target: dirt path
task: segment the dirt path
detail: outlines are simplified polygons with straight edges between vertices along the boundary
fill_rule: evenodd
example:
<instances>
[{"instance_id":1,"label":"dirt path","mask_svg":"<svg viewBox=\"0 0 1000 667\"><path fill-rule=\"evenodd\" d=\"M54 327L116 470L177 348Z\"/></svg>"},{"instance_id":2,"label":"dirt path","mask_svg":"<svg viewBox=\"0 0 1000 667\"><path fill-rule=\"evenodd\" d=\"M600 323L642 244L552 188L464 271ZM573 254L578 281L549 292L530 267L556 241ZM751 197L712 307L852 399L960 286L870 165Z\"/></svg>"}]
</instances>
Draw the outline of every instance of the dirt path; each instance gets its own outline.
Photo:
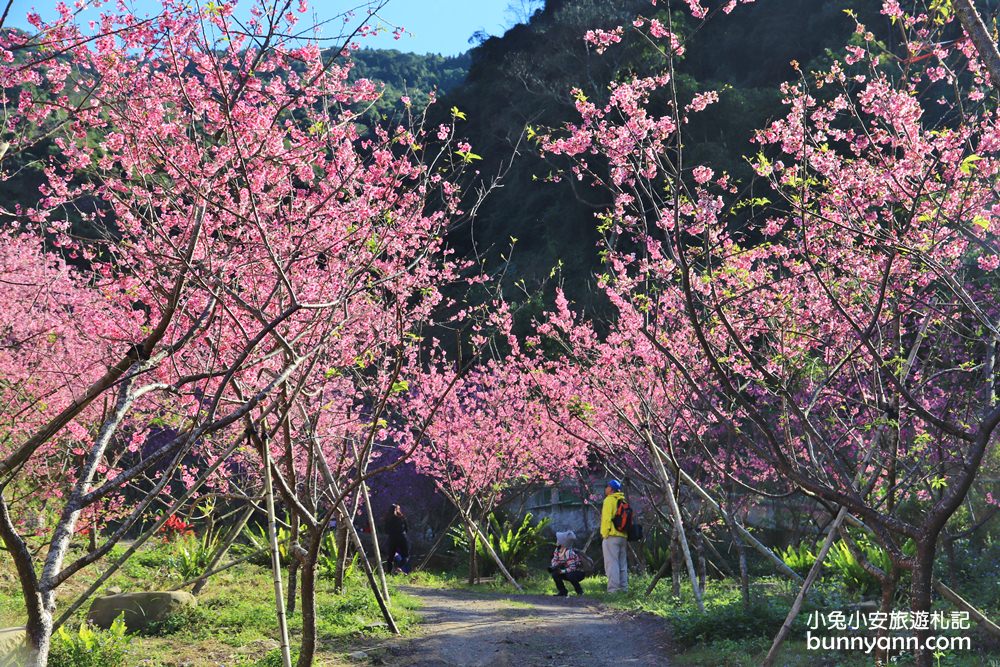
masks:
<instances>
[{"instance_id":1,"label":"dirt path","mask_svg":"<svg viewBox=\"0 0 1000 667\"><path fill-rule=\"evenodd\" d=\"M404 587L403 591L421 599L423 620L417 637L387 641L368 651L368 657L356 656L359 663L421 667L604 667L608 665L624 665L636 667L664 667L668 664L664 622L651 616L632 616L610 611L586 598L527 595L512 596L475 592Z\"/></svg>"}]
</instances>

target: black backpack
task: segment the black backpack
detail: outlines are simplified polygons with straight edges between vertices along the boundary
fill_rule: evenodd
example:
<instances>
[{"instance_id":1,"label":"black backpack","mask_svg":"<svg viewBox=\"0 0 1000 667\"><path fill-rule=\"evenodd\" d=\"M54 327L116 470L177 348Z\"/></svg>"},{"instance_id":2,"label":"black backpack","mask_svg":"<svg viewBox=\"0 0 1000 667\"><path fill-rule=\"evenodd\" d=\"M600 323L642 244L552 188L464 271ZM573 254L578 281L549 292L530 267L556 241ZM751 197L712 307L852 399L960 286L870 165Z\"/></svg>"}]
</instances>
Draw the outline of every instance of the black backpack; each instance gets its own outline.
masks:
<instances>
[{"instance_id":1,"label":"black backpack","mask_svg":"<svg viewBox=\"0 0 1000 667\"><path fill-rule=\"evenodd\" d=\"M642 541L643 535L642 526L635 519L634 512L626 500L620 498L615 512L612 518L612 524L615 530L626 534L628 542Z\"/></svg>"}]
</instances>

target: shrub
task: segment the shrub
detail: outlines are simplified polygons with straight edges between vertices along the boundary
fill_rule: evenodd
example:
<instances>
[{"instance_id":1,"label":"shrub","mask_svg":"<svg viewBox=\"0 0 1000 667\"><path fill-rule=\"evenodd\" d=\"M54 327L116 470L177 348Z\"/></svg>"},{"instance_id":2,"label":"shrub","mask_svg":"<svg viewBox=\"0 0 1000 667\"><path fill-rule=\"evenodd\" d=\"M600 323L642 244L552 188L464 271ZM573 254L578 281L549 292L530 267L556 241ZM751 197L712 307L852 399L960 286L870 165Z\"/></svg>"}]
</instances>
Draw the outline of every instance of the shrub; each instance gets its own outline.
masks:
<instances>
[{"instance_id":1,"label":"shrub","mask_svg":"<svg viewBox=\"0 0 1000 667\"><path fill-rule=\"evenodd\" d=\"M670 558L670 535L657 526L653 526L641 544L642 553L649 573L654 574L658 572L665 563L669 562Z\"/></svg>"},{"instance_id":2,"label":"shrub","mask_svg":"<svg viewBox=\"0 0 1000 667\"><path fill-rule=\"evenodd\" d=\"M208 618L206 613L201 607L193 606L186 606L171 614L162 620L150 623L141 634L149 636L164 636L174 634L181 631L188 630L198 633L198 631L205 628Z\"/></svg>"},{"instance_id":3,"label":"shrub","mask_svg":"<svg viewBox=\"0 0 1000 667\"><path fill-rule=\"evenodd\" d=\"M806 542L802 540L797 547L790 545L783 551L779 552L780 557L786 565L801 576L805 576L815 563L816 556Z\"/></svg>"},{"instance_id":4,"label":"shrub","mask_svg":"<svg viewBox=\"0 0 1000 667\"><path fill-rule=\"evenodd\" d=\"M546 518L536 523L532 523L533 516L530 512L526 514L520 524L515 526L514 522L508 519L501 522L496 513L491 512L488 517L486 533L496 554L514 577L522 577L528 574L527 563L542 543L542 533L549 525L550 519ZM460 551L468 553L469 547L465 531L460 527L454 527L450 533L454 546ZM485 570L490 568L493 562L484 545L477 539L477 555Z\"/></svg>"},{"instance_id":5,"label":"shrub","mask_svg":"<svg viewBox=\"0 0 1000 667\"><path fill-rule=\"evenodd\" d=\"M845 542L839 541L830 548L825 564L833 575L843 584L848 591L868 595L878 592L880 588L880 583L875 577L864 569L859 561L850 550ZM857 542L859 549L870 562L877 567L884 568L888 566L888 557L881 548L859 538Z\"/></svg>"},{"instance_id":6,"label":"shrub","mask_svg":"<svg viewBox=\"0 0 1000 667\"><path fill-rule=\"evenodd\" d=\"M270 566L271 562L270 549L270 542L266 525L258 525L254 527L247 526L245 534L255 552L254 557L250 559L252 563L264 566ZM277 524L276 529L279 555L282 566L288 566L288 546L291 536L290 530Z\"/></svg>"},{"instance_id":7,"label":"shrub","mask_svg":"<svg viewBox=\"0 0 1000 667\"><path fill-rule=\"evenodd\" d=\"M67 630L65 626L59 628L58 632L53 636L49 659L49 667L124 667L131 639L127 635L123 617L119 616L108 630L103 630L87 623L82 623L76 631Z\"/></svg>"},{"instance_id":8,"label":"shrub","mask_svg":"<svg viewBox=\"0 0 1000 667\"><path fill-rule=\"evenodd\" d=\"M710 607L704 612L700 612L695 609L683 609L670 614L670 619L674 642L679 646L685 648L698 644L726 639L731 640L739 640L773 637L783 623L788 611L787 607L770 604L764 600L756 600L747 608L739 600ZM804 617L800 614L793 626L793 636L801 635L804 627Z\"/></svg>"},{"instance_id":9,"label":"shrub","mask_svg":"<svg viewBox=\"0 0 1000 667\"><path fill-rule=\"evenodd\" d=\"M206 532L200 537L190 534L178 538L173 545L173 553L169 560L170 567L185 580L192 579L201 575L209 564L218 545L218 541L211 532Z\"/></svg>"}]
</instances>

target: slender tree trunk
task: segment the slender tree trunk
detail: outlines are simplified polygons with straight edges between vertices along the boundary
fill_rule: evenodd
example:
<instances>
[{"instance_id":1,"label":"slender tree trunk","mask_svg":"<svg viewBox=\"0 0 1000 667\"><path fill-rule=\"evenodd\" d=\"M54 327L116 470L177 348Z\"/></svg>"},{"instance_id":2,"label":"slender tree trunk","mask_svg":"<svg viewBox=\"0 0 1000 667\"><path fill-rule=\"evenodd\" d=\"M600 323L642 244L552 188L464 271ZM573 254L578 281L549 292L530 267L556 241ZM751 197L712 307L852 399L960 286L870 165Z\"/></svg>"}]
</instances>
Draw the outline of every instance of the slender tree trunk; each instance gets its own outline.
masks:
<instances>
[{"instance_id":1,"label":"slender tree trunk","mask_svg":"<svg viewBox=\"0 0 1000 667\"><path fill-rule=\"evenodd\" d=\"M899 572L895 567L892 567L884 579L880 581L881 592L880 601L880 611L888 619L893 609L894 597L898 582ZM888 649L877 652L876 657L883 665L887 665L890 657ZM880 638L888 636L888 622L876 633L880 641L885 641Z\"/></svg>"},{"instance_id":2,"label":"slender tree trunk","mask_svg":"<svg viewBox=\"0 0 1000 667\"><path fill-rule=\"evenodd\" d=\"M300 567L301 585L301 599L302 637L297 667L312 667L317 643L316 604L316 566L320 549L322 545L322 537L325 530L325 526L321 526L317 529L312 531L309 545Z\"/></svg>"},{"instance_id":3,"label":"slender tree trunk","mask_svg":"<svg viewBox=\"0 0 1000 667\"><path fill-rule=\"evenodd\" d=\"M344 523L345 519L338 513L338 519L335 531L335 540L337 551L337 555L336 568L334 580L334 591L340 594L343 590L344 584L344 578L348 553L348 531Z\"/></svg>"},{"instance_id":4,"label":"slender tree trunk","mask_svg":"<svg viewBox=\"0 0 1000 667\"><path fill-rule=\"evenodd\" d=\"M386 602L383 598L370 563L365 553L359 536L351 521L344 521L343 523L358 552L359 559L363 567L371 589L385 621L391 632L396 635L400 634L397 626ZM317 448L318 459L323 476L334 497L338 497L340 493L339 486L333 477L323 452ZM338 507L341 514L348 515L348 510L346 503L341 499Z\"/></svg>"},{"instance_id":5,"label":"slender tree trunk","mask_svg":"<svg viewBox=\"0 0 1000 667\"><path fill-rule=\"evenodd\" d=\"M660 579L665 575L667 570L670 566L670 559L665 559L663 563L652 579L645 592L645 596L649 596L652 592Z\"/></svg>"},{"instance_id":6,"label":"slender tree trunk","mask_svg":"<svg viewBox=\"0 0 1000 667\"><path fill-rule=\"evenodd\" d=\"M477 559L478 543L478 535L467 522L466 527L467 539L469 546L468 577L468 581L469 585L475 585L478 575Z\"/></svg>"},{"instance_id":7,"label":"slender tree trunk","mask_svg":"<svg viewBox=\"0 0 1000 667\"><path fill-rule=\"evenodd\" d=\"M47 609L41 593L31 553L26 544L17 532L10 517L7 503L0 488L0 537L12 559L17 572L27 615L26 632L30 653L29 659L34 660L34 664L41 666L46 665L52 629L52 614Z\"/></svg>"},{"instance_id":8,"label":"slender tree trunk","mask_svg":"<svg viewBox=\"0 0 1000 667\"><path fill-rule=\"evenodd\" d=\"M387 624L392 633L398 635L400 632L392 616L387 603L383 597L370 562L363 548L363 545L357 532L352 523L347 523L347 528L358 553L359 559L362 565L369 583L372 592ZM334 488L335 494L339 492Z\"/></svg>"},{"instance_id":9,"label":"slender tree trunk","mask_svg":"<svg viewBox=\"0 0 1000 667\"><path fill-rule=\"evenodd\" d=\"M732 521L728 520L726 522L734 546L737 552L741 597L743 602L744 608L749 609L751 603L749 589L749 577L746 553L746 546L735 529Z\"/></svg>"},{"instance_id":10,"label":"slender tree trunk","mask_svg":"<svg viewBox=\"0 0 1000 667\"><path fill-rule=\"evenodd\" d=\"M704 543L705 538L699 529L695 529L695 545L697 560L697 568L699 587L703 593L706 587L707 571Z\"/></svg>"},{"instance_id":11,"label":"slender tree trunk","mask_svg":"<svg viewBox=\"0 0 1000 667\"><path fill-rule=\"evenodd\" d=\"M649 451L654 461L662 483L662 489L669 505L674 526L674 532L680 544L690 581L692 586L697 608L703 612L704 605L700 586L684 529L684 524L678 500L674 495L673 486L666 469L664 462L665 457L653 440L652 435L647 429L644 434Z\"/></svg>"},{"instance_id":12,"label":"slender tree trunk","mask_svg":"<svg viewBox=\"0 0 1000 667\"><path fill-rule=\"evenodd\" d=\"M679 599L681 592L681 572L683 568L681 561L681 549L676 530L673 530L671 539L670 556L672 584L672 596Z\"/></svg>"},{"instance_id":13,"label":"slender tree trunk","mask_svg":"<svg viewBox=\"0 0 1000 667\"><path fill-rule=\"evenodd\" d=\"M449 530L459 516L457 513L441 531L434 543L419 565L413 571L417 571L421 570L427 566L431 559L448 535Z\"/></svg>"},{"instance_id":14,"label":"slender tree trunk","mask_svg":"<svg viewBox=\"0 0 1000 667\"><path fill-rule=\"evenodd\" d=\"M389 602L390 598L380 548L376 523L370 500L367 484L362 482L361 487L362 501L364 505L372 541L372 553L376 571L384 599Z\"/></svg>"},{"instance_id":15,"label":"slender tree trunk","mask_svg":"<svg viewBox=\"0 0 1000 667\"><path fill-rule=\"evenodd\" d=\"M262 453L264 472L264 479L267 513L268 534L271 550L272 571L276 611L279 629L280 648L284 667L291 667L291 658L286 617L282 589L282 584L280 554L277 537L275 509L270 467L270 458L265 442ZM291 551L291 544L287 548Z\"/></svg>"},{"instance_id":16,"label":"slender tree trunk","mask_svg":"<svg viewBox=\"0 0 1000 667\"><path fill-rule=\"evenodd\" d=\"M300 523L299 518L296 512L292 511L290 514L289 546L287 547L289 556L288 561L288 588L286 594L286 615L290 616L294 615L296 606L296 599L297 577L300 564L300 560L296 556L297 546L299 549Z\"/></svg>"},{"instance_id":17,"label":"slender tree trunk","mask_svg":"<svg viewBox=\"0 0 1000 667\"><path fill-rule=\"evenodd\" d=\"M917 543L914 567L912 571L911 594L911 612L931 612L931 592L933 584L933 570L936 547L936 539L927 539ZM918 647L915 657L916 667L931 667L933 659L932 652L926 649L924 645L930 633L929 629L914 630L918 643Z\"/></svg>"}]
</instances>

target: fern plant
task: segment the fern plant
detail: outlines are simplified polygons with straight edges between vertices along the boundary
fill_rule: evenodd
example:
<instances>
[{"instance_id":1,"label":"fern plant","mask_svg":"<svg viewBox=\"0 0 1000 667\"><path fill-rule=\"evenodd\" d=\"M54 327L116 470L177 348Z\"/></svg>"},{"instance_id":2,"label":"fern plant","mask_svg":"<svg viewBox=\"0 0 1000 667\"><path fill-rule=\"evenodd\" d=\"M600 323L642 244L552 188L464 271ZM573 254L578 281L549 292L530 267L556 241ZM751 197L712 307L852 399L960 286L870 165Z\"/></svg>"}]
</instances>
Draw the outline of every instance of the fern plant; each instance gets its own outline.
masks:
<instances>
[{"instance_id":1,"label":"fern plant","mask_svg":"<svg viewBox=\"0 0 1000 667\"><path fill-rule=\"evenodd\" d=\"M879 591L880 583L877 578L864 569L860 562L850 550L845 542L841 540L834 544L827 557L825 564L849 591L856 592L865 595L870 595ZM873 543L864 535L854 535L853 539L859 550L870 563L883 571L888 571L891 566L890 558L883 548Z\"/></svg>"},{"instance_id":2,"label":"fern plant","mask_svg":"<svg viewBox=\"0 0 1000 667\"><path fill-rule=\"evenodd\" d=\"M485 533L498 557L514 578L526 576L528 572L527 563L537 550L542 542L542 534L552 521L547 517L533 524L533 516L529 511L518 524L509 519L502 520L492 511L487 518ZM449 532L456 550L468 553L469 549L468 539L463 528L455 527ZM477 558L487 569L493 567L492 560L485 546L480 540L476 540Z\"/></svg>"},{"instance_id":3,"label":"fern plant","mask_svg":"<svg viewBox=\"0 0 1000 667\"><path fill-rule=\"evenodd\" d=\"M786 565L798 574L804 576L810 571L816 560L816 556L806 541L801 541L797 546L789 545L783 551L779 551L778 554Z\"/></svg>"},{"instance_id":4,"label":"fern plant","mask_svg":"<svg viewBox=\"0 0 1000 667\"><path fill-rule=\"evenodd\" d=\"M659 526L653 526L641 544L642 553L647 567L650 573L657 573L670 558L670 537Z\"/></svg>"},{"instance_id":5,"label":"fern plant","mask_svg":"<svg viewBox=\"0 0 1000 667\"><path fill-rule=\"evenodd\" d=\"M327 531L323 536L320 551L317 560L317 565L321 576L331 577L335 576L338 558L338 554L335 533L331 531ZM344 573L345 577L350 577L355 570L359 561L359 556L356 552L352 558L345 563L345 569Z\"/></svg>"}]
</instances>

